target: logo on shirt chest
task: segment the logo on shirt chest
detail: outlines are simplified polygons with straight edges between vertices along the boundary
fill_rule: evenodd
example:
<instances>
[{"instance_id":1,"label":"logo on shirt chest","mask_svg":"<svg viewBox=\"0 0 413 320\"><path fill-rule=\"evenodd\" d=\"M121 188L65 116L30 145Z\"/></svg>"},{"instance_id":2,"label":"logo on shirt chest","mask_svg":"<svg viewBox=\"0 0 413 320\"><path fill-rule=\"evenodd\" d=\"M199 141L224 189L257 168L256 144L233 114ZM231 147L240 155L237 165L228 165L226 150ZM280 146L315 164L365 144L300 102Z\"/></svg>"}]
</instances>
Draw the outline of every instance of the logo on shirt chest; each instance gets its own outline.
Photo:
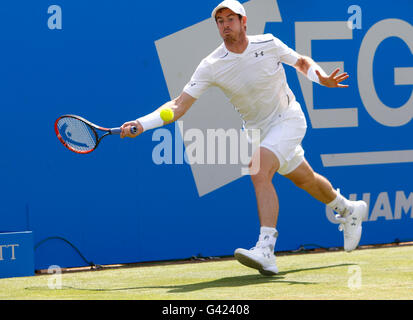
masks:
<instances>
[{"instance_id":1,"label":"logo on shirt chest","mask_svg":"<svg viewBox=\"0 0 413 320\"><path fill-rule=\"evenodd\" d=\"M260 51L262 52L256 52L254 53L256 58L258 58L260 56L264 56L264 51Z\"/></svg>"}]
</instances>

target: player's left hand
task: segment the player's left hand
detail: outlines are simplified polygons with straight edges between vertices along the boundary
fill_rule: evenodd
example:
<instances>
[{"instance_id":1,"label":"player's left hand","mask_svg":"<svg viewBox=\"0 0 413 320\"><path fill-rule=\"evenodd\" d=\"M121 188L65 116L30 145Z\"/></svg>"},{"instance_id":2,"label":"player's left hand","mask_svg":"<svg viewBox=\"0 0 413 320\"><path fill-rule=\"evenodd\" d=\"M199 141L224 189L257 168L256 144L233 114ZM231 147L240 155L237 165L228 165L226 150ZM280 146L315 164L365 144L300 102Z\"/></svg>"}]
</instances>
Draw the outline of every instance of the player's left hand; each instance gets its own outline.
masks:
<instances>
[{"instance_id":1,"label":"player's left hand","mask_svg":"<svg viewBox=\"0 0 413 320\"><path fill-rule=\"evenodd\" d=\"M316 69L316 73L319 79L321 85L332 88L345 88L349 87L348 85L344 85L340 83L350 77L347 73L342 73L338 75L337 75L340 70L338 67L337 69L328 76L325 77L321 75L319 71L317 70Z\"/></svg>"}]
</instances>

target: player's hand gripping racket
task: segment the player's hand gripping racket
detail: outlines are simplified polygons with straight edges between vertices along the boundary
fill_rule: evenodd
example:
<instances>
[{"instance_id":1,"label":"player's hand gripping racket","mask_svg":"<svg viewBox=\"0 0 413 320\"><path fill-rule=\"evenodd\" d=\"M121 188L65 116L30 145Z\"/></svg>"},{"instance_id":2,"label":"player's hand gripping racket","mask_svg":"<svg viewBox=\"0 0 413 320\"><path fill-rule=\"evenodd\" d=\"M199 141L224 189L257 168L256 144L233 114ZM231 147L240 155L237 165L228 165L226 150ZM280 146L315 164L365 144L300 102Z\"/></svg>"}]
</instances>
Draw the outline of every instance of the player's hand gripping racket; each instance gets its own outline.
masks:
<instances>
[{"instance_id":1,"label":"player's hand gripping racket","mask_svg":"<svg viewBox=\"0 0 413 320\"><path fill-rule=\"evenodd\" d=\"M76 153L85 154L89 153L96 149L103 138L109 135L118 135L122 132L120 128L105 128L92 123L89 121L77 115L63 115L56 120L55 125L55 131L58 138L66 148ZM132 126L131 131L132 135L137 132L137 128ZM98 134L102 132L104 134Z\"/></svg>"}]
</instances>

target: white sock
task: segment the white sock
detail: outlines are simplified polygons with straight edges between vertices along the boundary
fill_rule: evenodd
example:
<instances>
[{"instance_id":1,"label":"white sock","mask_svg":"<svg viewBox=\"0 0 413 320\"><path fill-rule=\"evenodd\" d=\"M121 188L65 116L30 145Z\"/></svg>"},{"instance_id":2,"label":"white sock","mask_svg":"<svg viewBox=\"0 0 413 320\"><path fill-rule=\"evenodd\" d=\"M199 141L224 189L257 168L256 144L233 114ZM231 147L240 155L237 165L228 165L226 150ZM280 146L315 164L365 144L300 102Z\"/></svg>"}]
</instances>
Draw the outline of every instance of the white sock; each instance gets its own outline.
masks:
<instances>
[{"instance_id":1,"label":"white sock","mask_svg":"<svg viewBox=\"0 0 413 320\"><path fill-rule=\"evenodd\" d=\"M337 191L337 197L331 202L327 204L327 205L342 216L344 217L346 216L351 205L351 202L340 194L340 190L338 188Z\"/></svg>"},{"instance_id":2,"label":"white sock","mask_svg":"<svg viewBox=\"0 0 413 320\"><path fill-rule=\"evenodd\" d=\"M270 246L271 251L274 251L276 241L278 236L278 232L275 228L262 226L260 229L260 232L259 241L263 243L264 246Z\"/></svg>"}]
</instances>

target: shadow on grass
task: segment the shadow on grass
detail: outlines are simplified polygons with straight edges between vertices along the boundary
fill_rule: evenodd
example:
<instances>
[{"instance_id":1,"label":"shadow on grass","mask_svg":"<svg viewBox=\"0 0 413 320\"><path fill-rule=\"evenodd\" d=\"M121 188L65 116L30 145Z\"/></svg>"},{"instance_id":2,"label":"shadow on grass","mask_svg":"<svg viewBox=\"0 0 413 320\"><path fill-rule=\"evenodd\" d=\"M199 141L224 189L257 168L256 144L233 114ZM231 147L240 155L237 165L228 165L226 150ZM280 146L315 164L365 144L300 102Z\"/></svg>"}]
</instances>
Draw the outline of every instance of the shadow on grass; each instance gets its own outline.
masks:
<instances>
[{"instance_id":1,"label":"shadow on grass","mask_svg":"<svg viewBox=\"0 0 413 320\"><path fill-rule=\"evenodd\" d=\"M170 289L169 293L182 293L196 291L210 288L233 287L240 287L252 285L271 283L287 283L291 285L303 285L316 284L316 282L306 282L298 281L284 280L285 275L305 271L320 270L330 268L348 266L353 264L336 264L338 265L333 265L318 267L298 269L291 270L280 272L276 275L271 277L258 274L254 275L250 275L227 277L210 281L183 285L160 286L146 287L144 288L159 288Z\"/></svg>"},{"instance_id":2,"label":"shadow on grass","mask_svg":"<svg viewBox=\"0 0 413 320\"><path fill-rule=\"evenodd\" d=\"M114 288L82 288L67 286L62 286L62 289L93 291L123 291L145 289L170 289L167 293L184 293L202 290L211 288L234 287L239 287L269 283L287 283L291 285L302 285L317 284L317 282L307 282L284 280L286 275L305 271L313 271L332 268L355 265L353 264L335 264L337 265L332 265L317 267L297 269L290 270L279 272L277 275L269 277L258 274L254 275L249 275L226 277L210 281L188 284L183 284L159 286L146 286L136 287ZM43 289L39 287L28 287L27 289Z\"/></svg>"}]
</instances>

